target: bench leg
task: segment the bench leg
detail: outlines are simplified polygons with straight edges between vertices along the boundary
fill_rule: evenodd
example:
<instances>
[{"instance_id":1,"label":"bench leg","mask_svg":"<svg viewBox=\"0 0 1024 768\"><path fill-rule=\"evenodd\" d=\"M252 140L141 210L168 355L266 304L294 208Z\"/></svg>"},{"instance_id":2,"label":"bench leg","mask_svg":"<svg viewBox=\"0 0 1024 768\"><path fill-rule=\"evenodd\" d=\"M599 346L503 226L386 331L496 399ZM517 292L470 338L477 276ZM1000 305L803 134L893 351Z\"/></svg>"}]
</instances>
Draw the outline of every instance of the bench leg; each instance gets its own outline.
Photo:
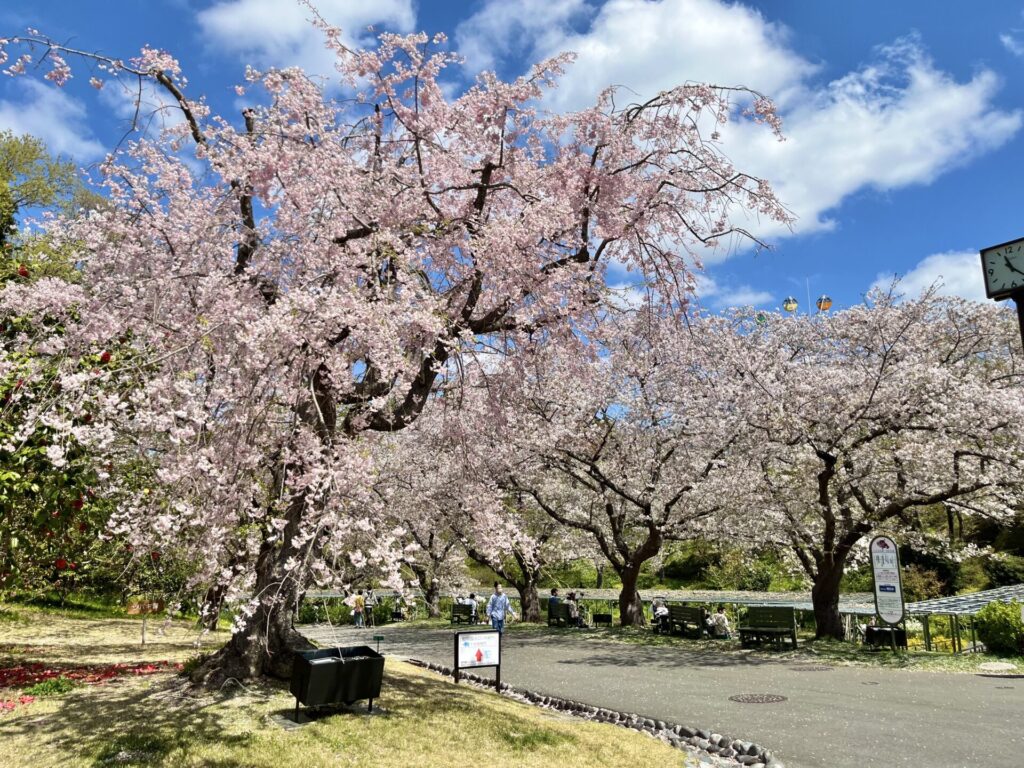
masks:
<instances>
[{"instance_id":1,"label":"bench leg","mask_svg":"<svg viewBox=\"0 0 1024 768\"><path fill-rule=\"evenodd\" d=\"M299 721L299 707L300 705L298 697L296 700L294 719L297 724Z\"/></svg>"},{"instance_id":2,"label":"bench leg","mask_svg":"<svg viewBox=\"0 0 1024 768\"><path fill-rule=\"evenodd\" d=\"M370 698L368 704L368 713L372 713L373 711L373 698Z\"/></svg>"}]
</instances>

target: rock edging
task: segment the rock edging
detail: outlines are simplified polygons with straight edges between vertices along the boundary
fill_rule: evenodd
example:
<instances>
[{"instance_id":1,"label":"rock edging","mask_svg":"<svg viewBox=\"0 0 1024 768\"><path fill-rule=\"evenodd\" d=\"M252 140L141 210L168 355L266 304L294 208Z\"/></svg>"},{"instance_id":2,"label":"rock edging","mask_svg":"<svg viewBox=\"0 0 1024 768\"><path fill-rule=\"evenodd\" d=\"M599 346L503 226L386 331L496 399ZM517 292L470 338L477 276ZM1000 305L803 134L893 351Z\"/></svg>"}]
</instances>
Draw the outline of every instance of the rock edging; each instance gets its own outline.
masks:
<instances>
[{"instance_id":1,"label":"rock edging","mask_svg":"<svg viewBox=\"0 0 1024 768\"><path fill-rule=\"evenodd\" d=\"M584 719L628 728L645 733L681 750L702 752L721 761L725 765L743 766L747 768L785 768L782 762L768 750L752 742L731 738L715 732L640 716L634 713L626 713L512 687L506 683L501 683L501 694L533 705L556 710ZM409 658L407 662L447 677L453 677L453 670L443 665ZM494 688L493 680L461 670L458 679L480 687Z\"/></svg>"}]
</instances>

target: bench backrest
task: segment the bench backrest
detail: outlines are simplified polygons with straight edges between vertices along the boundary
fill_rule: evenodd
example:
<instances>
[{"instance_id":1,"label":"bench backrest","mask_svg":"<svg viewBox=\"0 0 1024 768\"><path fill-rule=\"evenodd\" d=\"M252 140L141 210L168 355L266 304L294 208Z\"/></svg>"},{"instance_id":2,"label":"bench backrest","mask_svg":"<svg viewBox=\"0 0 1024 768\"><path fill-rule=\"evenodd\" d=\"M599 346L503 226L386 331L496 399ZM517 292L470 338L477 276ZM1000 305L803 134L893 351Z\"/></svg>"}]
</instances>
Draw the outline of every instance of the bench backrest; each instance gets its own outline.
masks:
<instances>
[{"instance_id":1,"label":"bench backrest","mask_svg":"<svg viewBox=\"0 0 1024 768\"><path fill-rule=\"evenodd\" d=\"M745 626L769 628L790 629L796 628L796 616L794 607L751 606L747 609L743 624Z\"/></svg>"},{"instance_id":2,"label":"bench backrest","mask_svg":"<svg viewBox=\"0 0 1024 768\"><path fill-rule=\"evenodd\" d=\"M467 604L459 604L457 603L452 605L452 612L453 616L464 616L468 618L472 617L474 613L474 607Z\"/></svg>"},{"instance_id":3,"label":"bench backrest","mask_svg":"<svg viewBox=\"0 0 1024 768\"><path fill-rule=\"evenodd\" d=\"M554 604L549 603L548 608L548 612L549 620L562 619L569 621L571 617L569 605L565 602L560 601Z\"/></svg>"},{"instance_id":4,"label":"bench backrest","mask_svg":"<svg viewBox=\"0 0 1024 768\"><path fill-rule=\"evenodd\" d=\"M670 620L678 622L682 622L691 623L699 625L704 621L704 616L705 612L703 608L692 606L686 606L669 604L668 606Z\"/></svg>"}]
</instances>

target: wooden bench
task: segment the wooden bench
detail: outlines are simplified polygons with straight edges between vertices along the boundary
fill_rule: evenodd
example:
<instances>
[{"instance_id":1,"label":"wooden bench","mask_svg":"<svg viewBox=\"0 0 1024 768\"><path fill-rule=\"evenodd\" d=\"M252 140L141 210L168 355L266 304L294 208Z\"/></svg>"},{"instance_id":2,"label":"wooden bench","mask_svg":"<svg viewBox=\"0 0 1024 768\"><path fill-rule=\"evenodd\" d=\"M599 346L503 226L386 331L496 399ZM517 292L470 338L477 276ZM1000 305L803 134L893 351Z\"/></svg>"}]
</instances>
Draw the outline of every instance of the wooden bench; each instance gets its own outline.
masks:
<instances>
[{"instance_id":1,"label":"wooden bench","mask_svg":"<svg viewBox=\"0 0 1024 768\"><path fill-rule=\"evenodd\" d=\"M594 613L592 619L594 626L604 626L611 627L613 618L611 613Z\"/></svg>"},{"instance_id":2,"label":"wooden bench","mask_svg":"<svg viewBox=\"0 0 1024 768\"><path fill-rule=\"evenodd\" d=\"M569 606L566 602L560 601L554 604L548 603L548 626L570 626L572 623Z\"/></svg>"},{"instance_id":3,"label":"wooden bench","mask_svg":"<svg viewBox=\"0 0 1024 768\"><path fill-rule=\"evenodd\" d=\"M796 611L791 607L752 606L748 608L742 624L738 629L742 647L769 641L778 647L782 647L786 639L790 640L793 648L797 648Z\"/></svg>"},{"instance_id":4,"label":"wooden bench","mask_svg":"<svg viewBox=\"0 0 1024 768\"><path fill-rule=\"evenodd\" d=\"M454 603L452 607L451 622L453 624L465 623L466 624L476 624L476 613L475 606L467 604Z\"/></svg>"},{"instance_id":5,"label":"wooden bench","mask_svg":"<svg viewBox=\"0 0 1024 768\"><path fill-rule=\"evenodd\" d=\"M686 606L674 604L670 604L666 606L669 612L668 621L669 634L676 634L685 635L688 625L692 625L698 638L703 637L706 631L706 613L704 608L693 606Z\"/></svg>"}]
</instances>

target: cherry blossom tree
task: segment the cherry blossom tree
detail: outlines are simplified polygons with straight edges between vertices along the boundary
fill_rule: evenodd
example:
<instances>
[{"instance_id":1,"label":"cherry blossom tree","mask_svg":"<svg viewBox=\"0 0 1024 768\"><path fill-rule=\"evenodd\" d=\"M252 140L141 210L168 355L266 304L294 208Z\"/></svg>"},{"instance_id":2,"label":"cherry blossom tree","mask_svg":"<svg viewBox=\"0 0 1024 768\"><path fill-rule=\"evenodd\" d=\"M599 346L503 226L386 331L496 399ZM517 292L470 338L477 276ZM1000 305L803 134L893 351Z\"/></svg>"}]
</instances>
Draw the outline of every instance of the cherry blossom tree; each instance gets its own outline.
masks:
<instances>
[{"instance_id":1,"label":"cherry blossom tree","mask_svg":"<svg viewBox=\"0 0 1024 768\"><path fill-rule=\"evenodd\" d=\"M732 368L744 371L751 391L742 404L759 438L763 476L763 536L781 535L813 582L813 599L818 636L843 637L838 607L840 581L848 564L863 551L868 537L881 531L915 538L912 515L928 505L949 504L967 514L1006 518L1019 497L1021 462L1024 452L1020 428L1024 414L1020 343L1014 317L1002 308L929 295L902 304L879 292L869 295L869 303L827 316L773 319L762 327L753 323L730 352Z\"/></svg>"},{"instance_id":2,"label":"cherry blossom tree","mask_svg":"<svg viewBox=\"0 0 1024 768\"><path fill-rule=\"evenodd\" d=\"M779 130L772 105L757 93L687 84L628 106L613 88L602 92L592 108L564 115L543 112L544 98L572 56L543 61L510 83L484 72L462 95L448 97L441 78L456 57L444 51L444 37L382 35L374 50L346 50L337 30L316 19L336 57L344 98L334 98L297 69L249 70L236 92L252 104L238 120L216 114L194 91L171 54L147 48L129 62L71 48L34 31L0 41L9 74L29 73L31 61L45 62L46 78L59 87L76 74L68 62L82 61L97 88L156 88L183 119L155 137L136 136L101 166L109 210L54 222L49 237L76 251L82 283L5 287L3 312L35 310L77 319L61 350L68 367L123 336L133 353L111 363L136 375L140 386L121 397L96 398L91 409L96 456L119 434L134 453L154 463L159 485L146 495L112 484L104 492L125 497L113 529L131 539L191 543L202 580L229 584L229 596L244 597L232 640L200 673L210 680L288 674L294 651L304 643L290 619L306 584L332 578L325 561L343 556L355 565L401 556L400 534L387 526L374 497L372 433L401 431L415 421L439 385L458 386L462 354L498 342L513 356L528 337L562 345L576 317L602 297L606 265L613 260L631 267L677 307L685 301L700 249L725 237L749 235L728 223L737 208L783 222L788 219L767 183L735 169L701 130L730 119L755 120ZM66 379L63 416L49 425L63 435L78 426L89 378Z\"/></svg>"},{"instance_id":3,"label":"cherry blossom tree","mask_svg":"<svg viewBox=\"0 0 1024 768\"><path fill-rule=\"evenodd\" d=\"M748 429L737 406L746 384L736 375L723 375L718 365L720 350L735 334L729 320L694 316L689 322L648 309L637 312L610 313L587 334L588 350L563 346L540 351L525 368L514 364L505 379L490 383L490 388L506 387L493 400L517 403L504 414L493 413L489 423L501 426L493 432L494 474L507 488L525 496L561 525L591 538L623 582L618 604L623 625L641 624L644 619L637 583L642 567L658 555L666 542L719 534L737 525L737 508L725 503L756 483L759 473L746 454Z\"/></svg>"}]
</instances>

